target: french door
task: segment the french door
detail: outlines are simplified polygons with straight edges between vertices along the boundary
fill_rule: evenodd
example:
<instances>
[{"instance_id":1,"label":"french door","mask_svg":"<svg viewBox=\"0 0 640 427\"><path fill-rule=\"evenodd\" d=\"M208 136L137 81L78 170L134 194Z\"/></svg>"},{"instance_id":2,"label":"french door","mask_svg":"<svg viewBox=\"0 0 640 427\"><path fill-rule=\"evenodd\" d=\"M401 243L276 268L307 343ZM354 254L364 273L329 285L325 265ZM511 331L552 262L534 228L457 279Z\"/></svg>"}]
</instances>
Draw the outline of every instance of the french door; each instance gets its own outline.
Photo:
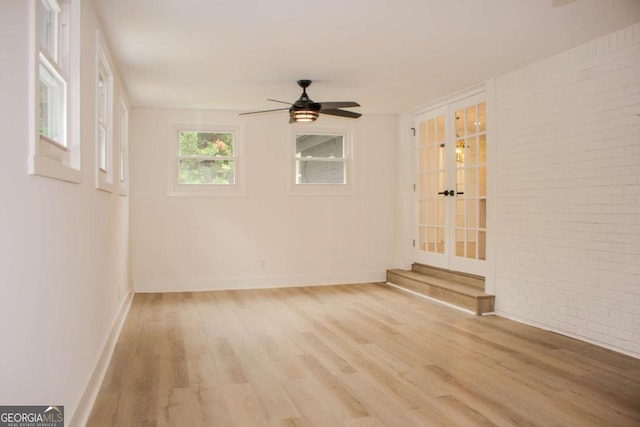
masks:
<instances>
[{"instance_id":1,"label":"french door","mask_svg":"<svg viewBox=\"0 0 640 427\"><path fill-rule=\"evenodd\" d=\"M487 142L486 103L480 94L419 115L416 118L417 173L415 195L417 238L415 244L415 258L417 262L444 268L486 276L487 208Z\"/></svg>"}]
</instances>

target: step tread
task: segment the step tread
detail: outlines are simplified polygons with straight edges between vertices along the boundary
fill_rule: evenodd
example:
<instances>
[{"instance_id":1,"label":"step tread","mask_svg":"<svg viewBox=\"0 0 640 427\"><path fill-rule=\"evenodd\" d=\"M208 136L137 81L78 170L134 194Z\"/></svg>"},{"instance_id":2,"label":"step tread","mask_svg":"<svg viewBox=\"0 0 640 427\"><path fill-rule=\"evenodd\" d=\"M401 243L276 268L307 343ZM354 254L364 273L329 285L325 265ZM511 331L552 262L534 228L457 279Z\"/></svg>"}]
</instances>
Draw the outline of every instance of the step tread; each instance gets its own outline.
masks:
<instances>
[{"instance_id":1,"label":"step tread","mask_svg":"<svg viewBox=\"0 0 640 427\"><path fill-rule=\"evenodd\" d=\"M450 280L474 286L484 291L485 286L485 278L482 276L450 270L419 263L413 263L411 267L411 271L446 280Z\"/></svg>"},{"instance_id":2,"label":"step tread","mask_svg":"<svg viewBox=\"0 0 640 427\"><path fill-rule=\"evenodd\" d=\"M397 269L390 269L388 273L395 274L433 286L450 290L457 293L476 298L486 298L493 297L493 295L485 293L476 286L463 283L451 280L448 280L435 277L412 271Z\"/></svg>"}]
</instances>

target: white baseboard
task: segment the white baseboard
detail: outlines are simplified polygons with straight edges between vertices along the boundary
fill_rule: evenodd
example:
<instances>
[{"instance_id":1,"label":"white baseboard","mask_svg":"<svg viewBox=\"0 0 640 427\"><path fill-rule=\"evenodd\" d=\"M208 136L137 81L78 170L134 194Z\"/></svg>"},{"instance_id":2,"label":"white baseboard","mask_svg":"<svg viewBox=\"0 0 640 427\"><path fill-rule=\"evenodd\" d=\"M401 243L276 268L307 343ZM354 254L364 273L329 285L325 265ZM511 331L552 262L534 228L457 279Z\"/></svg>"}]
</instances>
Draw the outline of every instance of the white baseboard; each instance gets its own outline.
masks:
<instances>
[{"instance_id":1,"label":"white baseboard","mask_svg":"<svg viewBox=\"0 0 640 427\"><path fill-rule=\"evenodd\" d=\"M537 328L551 332L591 344L619 353L638 359L640 359L640 354L614 346L580 335L557 329L541 323L520 318L501 311L496 311L495 314L501 317Z\"/></svg>"},{"instance_id":2,"label":"white baseboard","mask_svg":"<svg viewBox=\"0 0 640 427\"><path fill-rule=\"evenodd\" d=\"M84 427L89 418L99 392L113 354L117 341L133 300L134 292L130 291L123 300L118 310L108 337L102 351L101 355L74 414L69 425L71 427Z\"/></svg>"},{"instance_id":3,"label":"white baseboard","mask_svg":"<svg viewBox=\"0 0 640 427\"><path fill-rule=\"evenodd\" d=\"M138 280L134 281L135 292L142 293L169 292L181 292L223 290L272 288L289 287L330 285L356 283L382 282L386 281L386 271L377 271L375 272L353 272L305 275L269 276L206 278L158 279Z\"/></svg>"}]
</instances>

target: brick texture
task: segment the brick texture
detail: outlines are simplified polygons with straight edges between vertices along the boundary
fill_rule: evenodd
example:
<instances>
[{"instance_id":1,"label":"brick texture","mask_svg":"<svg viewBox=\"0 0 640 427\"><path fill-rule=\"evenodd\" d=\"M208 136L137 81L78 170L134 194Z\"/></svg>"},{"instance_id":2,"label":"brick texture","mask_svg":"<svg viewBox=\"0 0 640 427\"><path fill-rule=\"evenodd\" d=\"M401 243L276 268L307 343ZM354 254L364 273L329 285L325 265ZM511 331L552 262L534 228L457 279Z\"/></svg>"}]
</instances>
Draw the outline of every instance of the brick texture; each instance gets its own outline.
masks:
<instances>
[{"instance_id":1,"label":"brick texture","mask_svg":"<svg viewBox=\"0 0 640 427\"><path fill-rule=\"evenodd\" d=\"M496 79L497 136L496 165L493 169L496 193L496 267L495 276L496 310L500 314L640 356L640 23Z\"/></svg>"}]
</instances>

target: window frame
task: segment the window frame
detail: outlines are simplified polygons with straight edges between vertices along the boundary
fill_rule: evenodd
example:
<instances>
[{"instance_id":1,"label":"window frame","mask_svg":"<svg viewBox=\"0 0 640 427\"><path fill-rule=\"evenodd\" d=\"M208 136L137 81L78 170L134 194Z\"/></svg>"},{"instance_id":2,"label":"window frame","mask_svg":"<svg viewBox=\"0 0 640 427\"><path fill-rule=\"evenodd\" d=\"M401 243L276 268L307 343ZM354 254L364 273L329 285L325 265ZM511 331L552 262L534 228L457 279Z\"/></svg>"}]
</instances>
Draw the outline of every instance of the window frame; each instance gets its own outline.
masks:
<instances>
[{"instance_id":1,"label":"window frame","mask_svg":"<svg viewBox=\"0 0 640 427\"><path fill-rule=\"evenodd\" d=\"M120 123L119 158L118 194L122 196L127 196L129 193L129 131L130 109L127 101L124 96L124 92L121 88L120 93L120 117L119 115Z\"/></svg>"},{"instance_id":2,"label":"window frame","mask_svg":"<svg viewBox=\"0 0 640 427\"><path fill-rule=\"evenodd\" d=\"M289 194L293 196L346 196L355 195L356 191L355 178L355 132L353 128L337 127L321 127L313 125L291 125L290 128L289 175L288 180ZM343 146L343 156L345 179L345 183L341 184L323 183L297 183L297 164L300 159L297 155L297 138L299 134L316 135L337 135L342 136ZM316 161L328 161L319 159Z\"/></svg>"},{"instance_id":3,"label":"window frame","mask_svg":"<svg viewBox=\"0 0 640 427\"><path fill-rule=\"evenodd\" d=\"M113 192L115 188L114 159L114 146L113 142L114 126L113 114L114 106L114 77L103 38L99 29L96 33L96 57L95 96L95 171L96 189L108 192ZM106 85L105 90L106 98L102 100L100 87L102 82ZM104 160L101 152L103 148L102 135L104 135Z\"/></svg>"},{"instance_id":4,"label":"window frame","mask_svg":"<svg viewBox=\"0 0 640 427\"><path fill-rule=\"evenodd\" d=\"M80 0L29 0L29 51L30 55L29 68L30 130L27 172L32 175L36 175L76 183L82 183L80 131L80 101L79 96L80 74ZM62 103L58 116L61 138L53 138L41 132L41 71L44 67L63 87L57 100ZM42 45L40 29L40 13L43 7L54 12L53 23L53 52Z\"/></svg>"},{"instance_id":5,"label":"window frame","mask_svg":"<svg viewBox=\"0 0 640 427\"><path fill-rule=\"evenodd\" d=\"M198 197L244 197L246 193L245 176L244 131L244 125L228 123L224 124L193 122L172 122L169 127L169 187L168 196ZM180 133L186 131L221 133L233 133L234 156L215 158L219 160L233 160L235 164L234 177L234 184L180 184L179 175L180 170L179 163L184 156L180 156Z\"/></svg>"}]
</instances>

